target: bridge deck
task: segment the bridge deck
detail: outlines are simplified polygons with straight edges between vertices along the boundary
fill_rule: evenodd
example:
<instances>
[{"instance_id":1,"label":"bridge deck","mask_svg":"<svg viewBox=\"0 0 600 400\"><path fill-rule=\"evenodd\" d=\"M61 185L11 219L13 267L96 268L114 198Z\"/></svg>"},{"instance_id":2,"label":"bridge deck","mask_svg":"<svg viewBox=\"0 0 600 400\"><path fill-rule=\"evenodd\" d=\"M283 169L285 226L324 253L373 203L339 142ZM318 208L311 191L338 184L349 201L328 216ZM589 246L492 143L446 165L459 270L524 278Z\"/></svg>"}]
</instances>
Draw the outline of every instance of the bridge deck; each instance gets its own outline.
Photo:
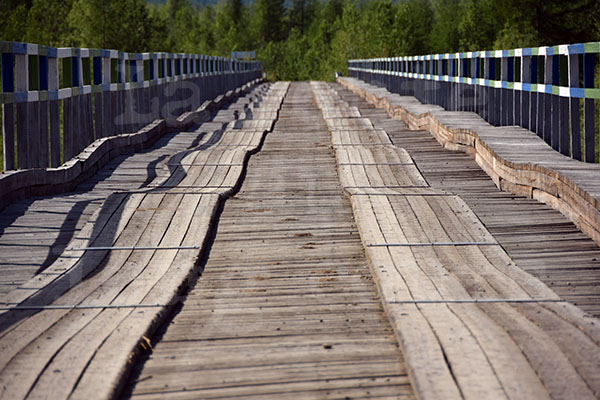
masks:
<instances>
[{"instance_id":1,"label":"bridge deck","mask_svg":"<svg viewBox=\"0 0 600 400\"><path fill-rule=\"evenodd\" d=\"M358 107L363 115L370 118L376 128L386 129L394 144L407 150L415 161L426 180L434 187L460 195L517 264L547 284L562 298L575 304L596 317L600 317L600 250L595 242L581 231L561 213L538 201L499 190L491 179L476 163L470 155L444 149L429 132L407 129L405 125L389 117L383 109L377 109L365 100L338 84L333 84L344 100Z\"/></svg>"},{"instance_id":2,"label":"bridge deck","mask_svg":"<svg viewBox=\"0 0 600 400\"><path fill-rule=\"evenodd\" d=\"M100 173L83 188L105 191L95 214L78 217L87 220L46 270L4 297L14 305L53 305L57 308L0 312L0 397L88 398L116 394L131 373L130 358L146 350L148 357L131 377L126 393L139 398L281 397L413 397L414 392L422 398L592 398L600 396L600 324L561 296L597 314L596 247L555 211L529 200L498 192L476 166L460 154L445 151L423 132L411 132L338 85L278 83L258 99L257 108L234 107L213 120L236 130L181 134L182 145L167 159L156 149L138 163L144 173ZM116 246L120 249L81 252L72 248L90 246ZM149 181L153 162L167 167ZM232 121L233 109L253 120ZM59 231L65 216L45 225ZM49 234L40 241L50 246L57 238ZM194 286L185 297L178 296L188 283ZM567 270L559 264L573 259L575 266ZM21 219L34 216L22 206ZM242 181L240 191L221 206ZM210 230L216 214L220 213L217 228ZM198 266L204 270L195 282ZM183 302L174 314L175 301ZM22 229L15 223L6 229ZM74 304L88 308L69 309ZM201 267L195 262L203 254Z\"/></svg>"},{"instance_id":3,"label":"bridge deck","mask_svg":"<svg viewBox=\"0 0 600 400\"><path fill-rule=\"evenodd\" d=\"M173 157L197 146L203 140L221 130L235 118L234 113L240 113L256 96L264 91L264 87L256 90L251 94L238 98L234 104L228 105L219 110L210 122L206 122L187 132L167 133L149 149L132 155L119 156L108 163L92 177L81 184L72 192L53 196L32 198L14 202L0 213L0 298L30 279L53 263L62 253L68 244L86 224L91 216L100 208L106 198L115 191L124 191L144 188L170 175L174 167Z\"/></svg>"},{"instance_id":4,"label":"bridge deck","mask_svg":"<svg viewBox=\"0 0 600 400\"><path fill-rule=\"evenodd\" d=\"M542 201L561 211L577 224L580 229L600 244L600 164L586 163L565 156L556 151L535 133L518 126L492 126L474 112L448 111L439 106L422 104L414 97L392 94L384 88L374 86L353 78L341 78L339 82L365 97L372 103L384 109L395 118L401 119L412 129L420 129L429 130L444 147L463 151L469 153L477 160L477 164L491 177L497 186L505 190Z\"/></svg>"},{"instance_id":5,"label":"bridge deck","mask_svg":"<svg viewBox=\"0 0 600 400\"><path fill-rule=\"evenodd\" d=\"M344 196L335 171L335 159L329 149L329 134L319 110L314 106L309 84L293 84L283 103L278 121L258 154L252 157L240 192L226 202L218 223L217 233L202 275L179 312L165 331L142 370L133 389L133 398L213 398L254 396L261 398L328 398L348 396L354 398L411 397L412 390L391 328L382 308L372 281L348 200Z\"/></svg>"},{"instance_id":6,"label":"bridge deck","mask_svg":"<svg viewBox=\"0 0 600 400\"><path fill-rule=\"evenodd\" d=\"M279 89L263 87L256 90L251 98L240 98L235 106L218 113L211 123L200 126L197 130L165 138L151 151L130 157L120 163L110 165L90 180L80 185L76 194L92 195L103 199L91 216L78 214L78 209L68 209L62 200L74 195L57 196L53 203L48 198L36 200L49 207L48 214L61 217L43 223L43 228L60 230L65 218L74 217L86 220L80 229L66 232L69 242L45 269L2 296L3 308L0 312L0 397L13 398L42 395L53 397L104 397L117 390L133 354L138 350L140 340L151 332L177 300L178 291L194 273L195 263L211 225L218 201L236 186L249 152L255 151L269 127L255 130L258 125L271 125L284 93ZM249 114L248 105L258 118L264 113L269 119L248 120L251 129L229 129L236 123L234 113ZM37 240L49 249L54 245L55 237L47 236ZM35 211L23 215L39 227ZM30 262L39 262L44 259L32 257ZM22 250L10 253L22 257Z\"/></svg>"}]
</instances>

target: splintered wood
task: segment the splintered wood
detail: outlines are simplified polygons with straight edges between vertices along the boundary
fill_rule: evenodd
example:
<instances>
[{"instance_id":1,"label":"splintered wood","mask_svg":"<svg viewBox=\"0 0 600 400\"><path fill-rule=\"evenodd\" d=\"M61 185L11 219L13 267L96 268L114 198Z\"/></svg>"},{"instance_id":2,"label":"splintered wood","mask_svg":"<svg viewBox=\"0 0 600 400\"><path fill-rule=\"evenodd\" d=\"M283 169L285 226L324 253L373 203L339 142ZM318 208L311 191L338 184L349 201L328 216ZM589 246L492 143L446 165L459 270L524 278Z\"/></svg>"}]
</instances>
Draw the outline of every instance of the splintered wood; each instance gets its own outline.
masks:
<instances>
[{"instance_id":1,"label":"splintered wood","mask_svg":"<svg viewBox=\"0 0 600 400\"><path fill-rule=\"evenodd\" d=\"M564 302L546 285L517 266L460 197L429 188L416 167L405 152L391 144L375 146L383 141L378 130L366 123L365 118L339 117L347 112L332 113L331 109L345 110L351 108L326 84L313 82L312 86L319 106L332 118L327 120L336 154L340 179L351 199L356 219L384 305L404 352L417 396L428 399L449 398L590 398L600 397L600 328L596 320L584 314L579 308ZM361 136L346 140L352 144L341 147L339 129L351 130Z\"/></svg>"},{"instance_id":2,"label":"splintered wood","mask_svg":"<svg viewBox=\"0 0 600 400\"><path fill-rule=\"evenodd\" d=\"M218 129L192 145L189 149L171 157L167 166L169 173L158 176L146 187L130 191L121 190L108 196L103 204L52 265L2 298L9 307L0 313L0 398L12 399L27 398L108 398L115 395L131 366L131 358L178 300L179 289L196 274L196 263L205 243L219 204L239 184L248 155L257 150L277 114L288 84L278 83L262 94L270 105L252 103L271 120L244 120L227 130Z\"/></svg>"}]
</instances>

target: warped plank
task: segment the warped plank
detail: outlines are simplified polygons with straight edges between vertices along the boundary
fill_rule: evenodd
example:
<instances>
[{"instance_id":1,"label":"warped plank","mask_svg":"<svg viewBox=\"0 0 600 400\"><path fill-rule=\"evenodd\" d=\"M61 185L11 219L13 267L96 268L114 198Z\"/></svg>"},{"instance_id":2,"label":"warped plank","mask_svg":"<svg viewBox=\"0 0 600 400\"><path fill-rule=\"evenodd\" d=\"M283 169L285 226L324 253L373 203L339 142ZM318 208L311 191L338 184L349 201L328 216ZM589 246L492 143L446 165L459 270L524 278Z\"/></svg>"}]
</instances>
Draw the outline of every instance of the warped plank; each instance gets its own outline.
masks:
<instances>
[{"instance_id":1,"label":"warped plank","mask_svg":"<svg viewBox=\"0 0 600 400\"><path fill-rule=\"evenodd\" d=\"M127 194L116 194L109 197L102 207L69 245L64 255L44 273L45 279L35 279L22 287L21 291L28 290L29 301L14 297L18 305L41 305L41 309L29 312L14 310L5 312L0 343L2 350L0 369L1 396L10 398L39 397L67 398L71 396L105 398L114 396L131 366L130 358L137 350L144 335L149 335L178 299L178 289L195 274L197 259L206 241L222 194L191 194L149 191ZM193 183L208 171L208 181L219 187L236 183L243 171L241 167L226 167L227 174L214 173L215 167L191 165L186 171ZM215 159L229 164L235 160L245 162L248 150L229 151L222 147L213 149ZM264 131L240 132L234 140L245 141L251 145L262 138ZM97 251L88 248L97 246L119 249ZM184 180L174 168L174 179ZM200 147L187 154L206 151ZM68 307L55 309L43 309L63 305ZM75 310L71 306L86 307ZM69 264L65 273L65 260Z\"/></svg>"},{"instance_id":2,"label":"warped plank","mask_svg":"<svg viewBox=\"0 0 600 400\"><path fill-rule=\"evenodd\" d=\"M456 397L479 398L488 396L534 398L574 396L593 399L598 393L600 377L591 360L600 359L600 332L577 308L567 304L502 302L502 299L536 299L559 300L558 296L540 281L516 266L500 246L481 246L481 242L495 243L494 239L466 203L457 196L439 196L439 191L426 196L428 188L411 193L404 191L392 193L374 188L351 196L357 221L384 303L404 349L416 390L423 398ZM349 152L337 147L339 164L358 162L357 151ZM481 305L469 302L475 299L500 299L499 303ZM334 93L327 85L313 84L314 91ZM340 169L340 180L352 179L350 169ZM408 246L369 246L369 244L403 243ZM315 96L326 104L328 96ZM442 246L432 246L427 243L446 243ZM423 349L424 343L437 351ZM411 243L421 243L426 245L416 247ZM452 243L474 243L465 246Z\"/></svg>"},{"instance_id":3,"label":"warped plank","mask_svg":"<svg viewBox=\"0 0 600 400\"><path fill-rule=\"evenodd\" d=\"M246 177L238 193L225 203L213 245L200 278L186 299L179 313L168 326L138 376L131 384L132 397L177 397L214 398L231 396L269 398L354 396L362 399L377 392L385 396L412 398L412 391L390 327L383 313L369 275L352 218L350 207L335 175L335 163L328 147L318 145L328 140L326 125L314 105L309 85L294 82L282 106L281 116L256 157L251 158ZM368 376L372 384L362 387L350 387L348 382L361 382ZM333 384L338 388L336 393L326 394Z\"/></svg>"}]
</instances>

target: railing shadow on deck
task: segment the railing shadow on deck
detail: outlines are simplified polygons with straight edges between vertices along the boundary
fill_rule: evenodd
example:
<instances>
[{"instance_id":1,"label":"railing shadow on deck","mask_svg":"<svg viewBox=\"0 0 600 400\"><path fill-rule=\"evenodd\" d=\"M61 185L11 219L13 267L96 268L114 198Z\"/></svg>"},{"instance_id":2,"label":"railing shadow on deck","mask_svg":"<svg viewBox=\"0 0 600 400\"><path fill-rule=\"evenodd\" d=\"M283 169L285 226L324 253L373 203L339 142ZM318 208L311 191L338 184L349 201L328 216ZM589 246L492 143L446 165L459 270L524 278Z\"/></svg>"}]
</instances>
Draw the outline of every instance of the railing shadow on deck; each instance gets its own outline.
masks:
<instances>
[{"instance_id":1,"label":"railing shadow on deck","mask_svg":"<svg viewBox=\"0 0 600 400\"><path fill-rule=\"evenodd\" d=\"M109 235L105 232L109 219L114 224L118 224L121 219L126 204L136 193L163 193L168 194L169 189L176 185L186 178L187 173L180 165L185 157L195 152L209 149L219 143L225 132L225 123L221 128L214 130L204 142L199 143L209 132L196 131L197 125L190 127L189 131L198 132L198 136L193 140L193 144L185 150L168 157L167 165L169 172L168 177L156 186L148 187L153 181L152 176L157 176L151 169L151 165L157 164L164 155L149 163L145 182L131 193L123 192L117 192L109 195L104 201L96 215L95 221L105 221L101 224L93 223L93 228L88 235L88 244L94 247L113 247L116 236L111 233L117 233L108 229ZM101 250L97 251L86 251L78 260L76 266L18 305L33 309L8 310L0 315L0 333L27 317L36 313L45 306L49 305L67 291L92 275L98 273L108 261L110 257L110 250ZM50 262L46 267L57 261L68 245L64 245L60 254L55 256L49 255ZM65 237L60 237L63 242ZM70 239L75 238L71 235Z\"/></svg>"},{"instance_id":2,"label":"railing shadow on deck","mask_svg":"<svg viewBox=\"0 0 600 400\"><path fill-rule=\"evenodd\" d=\"M8 42L0 42L1 82L3 165L4 173L0 173L0 210L15 199L46 193L38 186L63 184L47 177L43 170L59 175L77 174L77 171L64 172L76 161L86 157L86 148L102 139L142 132L134 141L155 140L170 126L180 127L177 120L181 113L192 113L212 98L221 102L227 93L259 79L262 74L261 63L256 61L245 61L200 55L159 53L126 53L113 50L66 48L53 48L35 44ZM71 182L60 191L71 190L75 185ZM59 176L58 180L72 179L72 176ZM22 171L37 171L25 176ZM109 158L120 151L112 151ZM130 146L125 139L124 146Z\"/></svg>"}]
</instances>

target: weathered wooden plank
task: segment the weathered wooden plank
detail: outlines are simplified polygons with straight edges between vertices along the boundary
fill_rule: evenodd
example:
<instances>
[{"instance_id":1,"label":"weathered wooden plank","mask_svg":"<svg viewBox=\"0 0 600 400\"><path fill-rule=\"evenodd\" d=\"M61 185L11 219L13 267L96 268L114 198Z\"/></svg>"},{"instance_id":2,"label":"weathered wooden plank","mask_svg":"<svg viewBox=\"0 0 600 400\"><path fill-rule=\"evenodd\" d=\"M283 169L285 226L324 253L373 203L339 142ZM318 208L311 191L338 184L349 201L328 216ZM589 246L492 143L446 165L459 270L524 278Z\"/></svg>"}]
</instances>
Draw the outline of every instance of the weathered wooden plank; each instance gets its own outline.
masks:
<instances>
[{"instance_id":1,"label":"weathered wooden plank","mask_svg":"<svg viewBox=\"0 0 600 400\"><path fill-rule=\"evenodd\" d=\"M2 107L3 145L3 169L7 171L15 169L15 151L14 147L15 137L14 104L3 104Z\"/></svg>"},{"instance_id":2,"label":"weathered wooden plank","mask_svg":"<svg viewBox=\"0 0 600 400\"><path fill-rule=\"evenodd\" d=\"M27 132L28 122L27 120L28 116L28 103L16 103L16 126L17 164L18 169L25 169L29 167L29 160L27 152L28 148L28 136Z\"/></svg>"},{"instance_id":3,"label":"weathered wooden plank","mask_svg":"<svg viewBox=\"0 0 600 400\"><path fill-rule=\"evenodd\" d=\"M238 195L226 202L214 244L202 276L160 343L155 346L152 357L144 366L133 392L134 396L151 392L172 395L184 386L202 397L206 393L225 395L233 393L229 381L237 386L235 394L261 396L266 386L282 392L300 380L313 382L310 389L325 388L331 382L364 376L387 376L390 384L404 373L396 360L397 354L380 310L363 316L352 304L368 304L369 310L378 308L363 264L355 258L360 248L354 233L339 226L340 234L331 236L325 233L341 224L351 230L350 213L329 212L339 208L344 199L335 177L333 160L327 146L315 147L314 142L327 142L326 125L313 107L308 84L293 84L292 101L280 111L284 116L267 137L261 152L251 159L247 175ZM344 344L350 337L364 337L366 342L375 339L391 351L376 359L352 343ZM296 132L307 127L300 123L308 111L314 117L310 118L311 135L300 135ZM336 189L315 207L318 191L331 184ZM239 157L238 152L230 152L218 160L230 162ZM409 386L401 386L396 392L411 396ZM248 347L248 352L229 346L234 342ZM313 159L318 154L321 161L313 163L295 161ZM233 136L225 139L230 144L243 142ZM287 144L290 138L298 139L298 147ZM318 221L328 222L326 231L319 226ZM213 355L219 359L219 369L212 363ZM306 392L308 387L298 387L298 395ZM328 304L337 304L335 312L330 312ZM240 360L244 360L248 368L240 369ZM178 370L177 378L166 371ZM346 236L354 237L352 243L346 243ZM184 357L192 351L199 357ZM168 379L173 389L163 386ZM164 364L164 359L171 359L172 365ZM293 352L287 343L295 342ZM198 304L205 310L198 314ZM261 364L278 365L266 368Z\"/></svg>"},{"instance_id":4,"label":"weathered wooden plank","mask_svg":"<svg viewBox=\"0 0 600 400\"><path fill-rule=\"evenodd\" d=\"M61 141L60 105L60 100L49 101L49 109L50 119L49 123L50 147L50 167L58 167L61 163L62 150Z\"/></svg>"},{"instance_id":5,"label":"weathered wooden plank","mask_svg":"<svg viewBox=\"0 0 600 400\"><path fill-rule=\"evenodd\" d=\"M86 94L84 97L84 101L85 113L84 118L85 126L84 124L86 135L86 142L82 149L86 147L90 144L96 139L95 135L94 122L94 112L92 94Z\"/></svg>"},{"instance_id":6,"label":"weathered wooden plank","mask_svg":"<svg viewBox=\"0 0 600 400\"><path fill-rule=\"evenodd\" d=\"M50 161L50 144L49 127L50 123L49 116L49 101L40 101L40 129L39 152L39 166L42 168L48 168Z\"/></svg>"},{"instance_id":7,"label":"weathered wooden plank","mask_svg":"<svg viewBox=\"0 0 600 400\"><path fill-rule=\"evenodd\" d=\"M25 141L26 160L24 168L34 168L39 167L40 155L40 149L39 145L41 140L40 135L40 106L39 102L27 102L27 119L26 126L27 138Z\"/></svg>"},{"instance_id":8,"label":"weathered wooden plank","mask_svg":"<svg viewBox=\"0 0 600 400\"><path fill-rule=\"evenodd\" d=\"M74 155L74 140L75 130L73 108L73 98L70 97L62 100L63 114L63 160L66 161L70 160Z\"/></svg>"},{"instance_id":9,"label":"weathered wooden plank","mask_svg":"<svg viewBox=\"0 0 600 400\"><path fill-rule=\"evenodd\" d=\"M550 122L550 142L548 142L552 147L555 151L560 151L560 123L561 107L560 99L558 95L551 95L550 106L550 111L548 115Z\"/></svg>"},{"instance_id":10,"label":"weathered wooden plank","mask_svg":"<svg viewBox=\"0 0 600 400\"><path fill-rule=\"evenodd\" d=\"M435 304L419 304L417 310L428 323L420 328L423 332L419 335L409 331L399 323L394 324L401 341L406 337L411 346L404 346L409 364L422 365L414 350L419 348L411 338L434 334L445 355L443 362L435 353L429 353L433 364L437 362L442 371L450 362L453 376L463 396L476 398L485 395L485 386L490 391L497 390L496 396L523 395L519 386L533 390L525 396L535 397L562 397L568 392L576 392L578 397L593 398L600 377L586 367L590 360L598 357L589 355L599 352L597 330L572 306L560 307L565 329L584 329L587 336L595 339L580 338L582 347L590 345L587 357L577 358L564 339L573 335L557 334L551 313L543 312L545 305L518 306L499 304L492 312L486 308L483 313L473 305ZM539 298L558 299L555 293L540 281L517 267L499 246L426 247L367 247L374 273L384 302L393 303L405 299L449 299L490 298L506 299L517 298ZM456 201L457 197L423 196L352 196L361 236L366 243L382 239L386 242L441 242L464 241L492 237L465 204ZM430 381L438 388L438 383L420 369L412 369L417 389L433 397L440 394L432 391ZM418 320L416 313L410 314L408 305L402 305L402 313ZM478 365L462 364L464 353ZM555 365L551 369L541 365L544 354L549 354L545 365ZM489 346L491 342L504 344L504 348ZM391 319L400 319L399 315L392 315ZM498 311L507 318L498 318ZM556 311L558 307L554 305L549 308ZM452 340L456 334L461 340ZM506 356L510 350L515 356Z\"/></svg>"},{"instance_id":11,"label":"weathered wooden plank","mask_svg":"<svg viewBox=\"0 0 600 400\"><path fill-rule=\"evenodd\" d=\"M27 289L45 289L54 292L34 297L45 305L56 298L55 304L100 305L83 313L78 310L44 310L19 321L3 331L0 341L3 345L6 364L0 376L0 381L6 382L4 394L17 397L47 395L66 397L74 393L107 397L117 389L128 366L130 353L135 350L142 335L153 329L160 314L155 310L143 315L130 309L116 309L102 310L102 305L146 302L170 304L177 293L177 289L188 278L195 265L199 250L126 250L110 252L86 252L81 259L64 257L66 262L58 262L41 275L43 279L31 281ZM168 246L181 243L190 245L204 242L215 215L218 196L171 194L135 194L113 196L117 201L89 223L70 246L92 245L143 246ZM73 276L65 275L71 286L44 287L62 273L69 263L73 266L78 263L85 264ZM226 151L218 157L228 162L241 160L237 151ZM227 167L231 174L241 174L239 167ZM107 374L107 363L114 366L116 361L119 366ZM123 204L122 199L129 197L136 201ZM46 339L45 332L53 336L52 342ZM92 271L96 272L82 281ZM250 140L257 136L252 132ZM71 289L62 294L63 289ZM32 354L28 349L36 349ZM90 378L85 374L90 371Z\"/></svg>"},{"instance_id":12,"label":"weathered wooden plank","mask_svg":"<svg viewBox=\"0 0 600 400\"><path fill-rule=\"evenodd\" d=\"M51 384L57 379L56 374L49 371L57 370L66 371L73 370L82 372L104 340L132 310L101 310L91 314L85 327L68 339L68 341L52 359L50 363L39 376L31 393L47 393L51 387L53 397L65 398L69 395L80 378L74 374L67 374L60 379L61 385ZM131 252L121 252L115 257L111 256L110 264L106 265L102 271L86 282L76 288L74 292L89 291L90 295L85 297L82 304L119 304L118 298L124 297L123 288L139 288L136 295L143 296L148 292L148 288L140 288L136 285L127 285L138 276L142 282L151 285L146 279L141 278L141 274L153 255L153 251L135 251ZM151 196L151 202L143 201L139 206L143 208L157 208L147 226L135 246L158 246L157 241L171 232L164 232L179 205L182 195L167 196L160 202L162 196ZM174 220L175 226L187 228L188 221ZM138 304L141 299L126 299L124 304ZM172 243L180 244L176 236ZM175 251L166 251L159 254L172 253ZM129 264L129 268L125 268L125 262ZM130 223L134 223L135 215ZM68 301L69 293L64 301ZM138 335L135 340L140 340Z\"/></svg>"},{"instance_id":13,"label":"weathered wooden plank","mask_svg":"<svg viewBox=\"0 0 600 400\"><path fill-rule=\"evenodd\" d=\"M73 116L73 123L74 127L72 149L73 153L73 157L77 156L83 148L85 141L85 136L87 133L85 130L85 109L84 94L80 93L80 94L72 98Z\"/></svg>"},{"instance_id":14,"label":"weathered wooden plank","mask_svg":"<svg viewBox=\"0 0 600 400\"><path fill-rule=\"evenodd\" d=\"M154 316L152 314L138 313L130 310L119 318L106 314L103 318L107 321L118 321L120 326L111 330L106 340L98 347L82 381L78 383L75 394L81 396L92 395L98 387L119 388L119 381L123 379L124 369L106 373L106 365L118 360L120 365L125 368L129 361L129 355L120 350L124 342L131 348L136 348L140 337L146 334ZM166 292L165 288L177 287L186 278L185 271L191 270L196 261L198 252L187 250L157 251L146 267L131 285L114 299L114 304L127 304L142 302L149 304L173 302L173 292L171 288ZM202 243L207 236L217 203L217 196L192 196L186 195L181 207L177 210L173 222L165 233L161 246L172 244L195 243ZM98 335L94 331L90 331L89 335Z\"/></svg>"},{"instance_id":15,"label":"weathered wooden plank","mask_svg":"<svg viewBox=\"0 0 600 400\"><path fill-rule=\"evenodd\" d=\"M564 159L540 142L535 142L535 137L527 132L511 127L497 129L481 125L469 126L466 135L459 125L453 125L464 116L456 113L436 111L433 119L427 115L422 115L425 111L419 110L414 118L430 120L424 122L432 132L440 141L450 148L460 149L475 155L478 163L494 180L498 187L535 198L547 203L567 214L574 221L588 234L597 240L600 236L596 227L600 222L598 215L595 196L597 189L591 179L587 179L590 167L572 160ZM515 138L512 142L501 136L507 133ZM524 144L518 144L516 137L519 132ZM541 132L542 136L551 132L551 128L548 132Z\"/></svg>"},{"instance_id":16,"label":"weathered wooden plank","mask_svg":"<svg viewBox=\"0 0 600 400\"><path fill-rule=\"evenodd\" d=\"M104 117L105 110L103 102L103 98L104 92L93 93L93 116L94 138L96 139L101 138L105 136L105 130L104 123L106 118Z\"/></svg>"},{"instance_id":17,"label":"weathered wooden plank","mask_svg":"<svg viewBox=\"0 0 600 400\"><path fill-rule=\"evenodd\" d=\"M5 251L0 252L0 270L12 273L11 278L0 287L0 295L3 296L29 279L41 268L45 268L55 260L66 247L69 241L90 217L89 209L94 210L99 206L97 196L109 196L114 190L127 191L147 184L154 179L158 182L170 173L164 165L166 161L165 154L175 154L187 149L201 133L183 133L176 135L167 135L160 141L155 149L127 158L135 164L135 173L123 174L117 171L130 167L130 162L120 158L110 163L102 173L88 183L81 184L78 190L89 191L89 196L84 193L76 193L59 197L61 201L52 201L52 198L39 199L32 202L22 202L14 211L9 206L7 218L2 217L2 224L11 224L14 218L15 229L21 233L17 236L25 239L28 227L37 227L38 231L52 229L60 235L55 239L51 236L45 237L38 233L35 237L45 245L44 250L27 251L27 257L23 257L23 247L13 246L16 240L7 240L11 236L5 234L0 237L0 243L13 247L3 247ZM218 129L208 122L202 130ZM22 265L18 271L12 269L16 263ZM58 101L55 101L57 114L58 112ZM27 245L26 241L17 241L22 244ZM57 115L56 122L60 121ZM143 165L143 169L138 169Z\"/></svg>"}]
</instances>

